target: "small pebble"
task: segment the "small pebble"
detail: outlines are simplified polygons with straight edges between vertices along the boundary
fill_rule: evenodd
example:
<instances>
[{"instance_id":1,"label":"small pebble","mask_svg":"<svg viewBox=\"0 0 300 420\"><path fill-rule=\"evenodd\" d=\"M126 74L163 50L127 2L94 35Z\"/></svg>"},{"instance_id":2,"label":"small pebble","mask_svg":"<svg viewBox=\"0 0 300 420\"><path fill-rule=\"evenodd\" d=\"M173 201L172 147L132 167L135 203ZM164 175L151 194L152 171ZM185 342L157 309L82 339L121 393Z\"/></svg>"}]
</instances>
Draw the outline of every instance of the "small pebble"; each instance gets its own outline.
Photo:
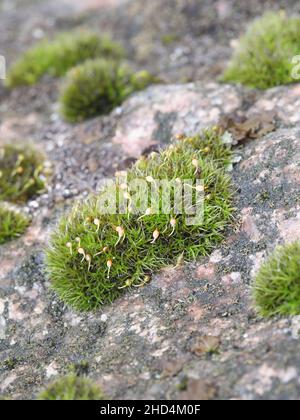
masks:
<instances>
[{"instance_id":1,"label":"small pebble","mask_svg":"<svg viewBox=\"0 0 300 420\"><path fill-rule=\"evenodd\" d=\"M102 322L106 323L108 319L107 315L106 314L102 314L100 318L101 322Z\"/></svg>"},{"instance_id":2,"label":"small pebble","mask_svg":"<svg viewBox=\"0 0 300 420\"><path fill-rule=\"evenodd\" d=\"M36 209L39 207L39 203L36 201L32 201L29 203L29 207Z\"/></svg>"},{"instance_id":3,"label":"small pebble","mask_svg":"<svg viewBox=\"0 0 300 420\"><path fill-rule=\"evenodd\" d=\"M40 28L37 28L33 30L32 34L35 39L42 39L45 35L44 31Z\"/></svg>"}]
</instances>

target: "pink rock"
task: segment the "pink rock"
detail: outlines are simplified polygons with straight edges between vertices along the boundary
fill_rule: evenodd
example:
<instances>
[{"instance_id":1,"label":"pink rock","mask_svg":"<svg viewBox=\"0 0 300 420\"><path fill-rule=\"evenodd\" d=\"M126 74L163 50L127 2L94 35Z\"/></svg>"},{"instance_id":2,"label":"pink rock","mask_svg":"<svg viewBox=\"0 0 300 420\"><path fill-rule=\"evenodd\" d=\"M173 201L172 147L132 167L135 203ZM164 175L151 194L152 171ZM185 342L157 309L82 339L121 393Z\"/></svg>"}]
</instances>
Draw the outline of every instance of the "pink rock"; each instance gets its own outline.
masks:
<instances>
[{"instance_id":1,"label":"pink rock","mask_svg":"<svg viewBox=\"0 0 300 420\"><path fill-rule=\"evenodd\" d=\"M214 279L215 273L215 268L214 264L210 263L209 264L200 266L196 269L196 273L195 273L198 278L202 280L210 280Z\"/></svg>"},{"instance_id":2,"label":"pink rock","mask_svg":"<svg viewBox=\"0 0 300 420\"><path fill-rule=\"evenodd\" d=\"M194 321L198 321L202 319L205 315L206 311L204 308L199 306L199 303L196 303L189 307L188 312L189 315Z\"/></svg>"},{"instance_id":3,"label":"pink rock","mask_svg":"<svg viewBox=\"0 0 300 420\"><path fill-rule=\"evenodd\" d=\"M29 130L33 128L37 124L38 118L37 114L33 113L23 117L8 118L4 120L0 126L0 138L5 139L5 141L16 139L19 140L20 133L20 129L24 131L25 130Z\"/></svg>"},{"instance_id":4,"label":"pink rock","mask_svg":"<svg viewBox=\"0 0 300 420\"><path fill-rule=\"evenodd\" d=\"M227 286L238 285L242 283L242 280L241 273L237 272L233 272L231 273L226 275L222 277L222 282Z\"/></svg>"},{"instance_id":5,"label":"pink rock","mask_svg":"<svg viewBox=\"0 0 300 420\"><path fill-rule=\"evenodd\" d=\"M232 7L230 1L220 0L216 3L216 8L220 19L224 19L230 15L232 11Z\"/></svg>"},{"instance_id":6,"label":"pink rock","mask_svg":"<svg viewBox=\"0 0 300 420\"><path fill-rule=\"evenodd\" d=\"M10 386L12 384L16 381L17 377L16 373L11 373L11 374L7 376L4 380L1 381L0 388L2 392L7 390Z\"/></svg>"},{"instance_id":7,"label":"pink rock","mask_svg":"<svg viewBox=\"0 0 300 420\"><path fill-rule=\"evenodd\" d=\"M214 92L218 85L211 83L206 85L204 90L197 86L192 84L182 85L152 86L146 91L131 97L122 105L122 110L127 110L118 119L116 130L112 141L120 145L125 153L134 157L139 157L142 152L150 146L159 142L157 131L160 127L156 117L160 113L167 121L168 115L172 115L171 137L182 133L189 135L198 134L201 129L208 126L217 124L222 112L231 112L237 109L240 105L240 100L234 87L223 85L217 87L220 91L220 97L224 96L227 99L217 101Z\"/></svg>"},{"instance_id":8,"label":"pink rock","mask_svg":"<svg viewBox=\"0 0 300 420\"><path fill-rule=\"evenodd\" d=\"M278 226L281 238L287 243L290 243L300 239L300 211L299 211L296 216L296 217L281 221Z\"/></svg>"},{"instance_id":9,"label":"pink rock","mask_svg":"<svg viewBox=\"0 0 300 420\"><path fill-rule=\"evenodd\" d=\"M7 251L8 252L1 256L0 273L0 278L1 280L6 278L16 265L16 261L20 261L25 255L25 250L18 247L18 249L13 249L14 245L10 245L13 247Z\"/></svg>"},{"instance_id":10,"label":"pink rock","mask_svg":"<svg viewBox=\"0 0 300 420\"><path fill-rule=\"evenodd\" d=\"M252 214L253 210L252 208L246 208L242 210L242 223L241 230L245 232L253 242L258 242L261 238L262 236L259 231L255 222L255 218Z\"/></svg>"},{"instance_id":11,"label":"pink rock","mask_svg":"<svg viewBox=\"0 0 300 420\"><path fill-rule=\"evenodd\" d=\"M293 163L283 168L283 173L286 177L288 181L295 184L300 185L300 173L299 164Z\"/></svg>"},{"instance_id":12,"label":"pink rock","mask_svg":"<svg viewBox=\"0 0 300 420\"><path fill-rule=\"evenodd\" d=\"M28 314L22 311L21 306L21 302L19 301L15 302L17 303L9 302L9 319L15 321L21 321L28 317Z\"/></svg>"}]
</instances>

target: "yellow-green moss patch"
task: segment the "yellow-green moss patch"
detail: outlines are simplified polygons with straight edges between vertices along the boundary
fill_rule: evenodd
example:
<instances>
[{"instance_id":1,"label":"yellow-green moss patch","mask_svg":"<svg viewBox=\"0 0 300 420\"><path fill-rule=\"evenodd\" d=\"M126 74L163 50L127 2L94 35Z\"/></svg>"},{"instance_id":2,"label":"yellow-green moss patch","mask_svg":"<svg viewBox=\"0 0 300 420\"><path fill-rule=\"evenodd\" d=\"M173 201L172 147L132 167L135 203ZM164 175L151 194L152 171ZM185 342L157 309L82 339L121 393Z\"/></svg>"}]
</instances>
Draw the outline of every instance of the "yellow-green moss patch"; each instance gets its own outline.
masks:
<instances>
[{"instance_id":1,"label":"yellow-green moss patch","mask_svg":"<svg viewBox=\"0 0 300 420\"><path fill-rule=\"evenodd\" d=\"M292 61L293 57L299 55L300 49L300 18L296 17L287 17L284 12L274 13L265 13L265 15L251 24L245 35L240 39L239 44L234 54L230 63L223 76L223 81L229 82L240 83L250 87L264 89L276 86L296 82L292 75L292 70L294 65Z\"/></svg>"},{"instance_id":2,"label":"yellow-green moss patch","mask_svg":"<svg viewBox=\"0 0 300 420\"><path fill-rule=\"evenodd\" d=\"M21 236L29 225L29 221L27 217L18 212L11 209L0 203L0 245L17 238Z\"/></svg>"},{"instance_id":3,"label":"yellow-green moss patch","mask_svg":"<svg viewBox=\"0 0 300 420\"><path fill-rule=\"evenodd\" d=\"M106 36L101 37L94 33L84 30L60 34L51 41L45 39L31 48L12 66L8 73L6 81L7 86L12 87L23 85L33 85L45 74L55 77L62 76L72 67L89 59L99 57L108 57L118 59L123 55L123 51L121 47Z\"/></svg>"},{"instance_id":4,"label":"yellow-green moss patch","mask_svg":"<svg viewBox=\"0 0 300 420\"><path fill-rule=\"evenodd\" d=\"M141 159L127 172L126 183L118 179L116 183L117 192L130 203L132 191L127 187L132 180L141 179L147 184L153 184L158 180L166 180L170 183L182 182L187 190L191 190L193 199L197 201L195 187L197 180L202 182L200 187L205 196L203 220L201 224L189 225L188 206L184 207L181 214L173 214L178 198L172 189L170 195L170 203L171 207L169 212L162 211L162 205L155 213L150 206L142 215L134 213L128 204L124 213L104 214L99 212L99 200L109 191L109 187L105 188L102 193L75 207L71 213L63 218L52 236L50 247L47 251L47 267L52 286L66 303L80 310L91 310L114 300L128 287L138 287L149 281L151 275L162 267L179 259L193 260L199 255L207 255L223 239L225 229L232 221L232 188L231 181L225 170L231 159L231 152L223 143L219 134L214 130L206 130L201 135L177 141L167 149ZM185 186L189 179L193 181L193 186ZM161 204L161 199L158 195L156 202Z\"/></svg>"},{"instance_id":5,"label":"yellow-green moss patch","mask_svg":"<svg viewBox=\"0 0 300 420\"><path fill-rule=\"evenodd\" d=\"M256 307L260 315L267 317L277 315L300 315L300 241L285 246L281 246L276 249L273 255L262 265L253 285L253 295Z\"/></svg>"},{"instance_id":6,"label":"yellow-green moss patch","mask_svg":"<svg viewBox=\"0 0 300 420\"><path fill-rule=\"evenodd\" d=\"M110 60L96 59L98 60L88 60L83 64L71 69L67 76L65 84L62 90L60 99L61 107L61 112L64 118L71 122L77 122L89 118L108 113L117 106L121 104L125 98L135 91L143 89L149 84L155 81L155 78L145 71L134 73L127 65L118 63Z\"/></svg>"},{"instance_id":7,"label":"yellow-green moss patch","mask_svg":"<svg viewBox=\"0 0 300 420\"><path fill-rule=\"evenodd\" d=\"M41 192L45 187L45 179L43 175L44 156L29 145L9 145L9 144L2 147L0 145L0 201L23 202Z\"/></svg>"},{"instance_id":8,"label":"yellow-green moss patch","mask_svg":"<svg viewBox=\"0 0 300 420\"><path fill-rule=\"evenodd\" d=\"M79 377L73 374L71 374L58 379L51 384L43 391L38 395L38 400L66 400L70 401L75 400L104 400L105 397L102 391L98 386L88 379L86 378Z\"/></svg>"}]
</instances>

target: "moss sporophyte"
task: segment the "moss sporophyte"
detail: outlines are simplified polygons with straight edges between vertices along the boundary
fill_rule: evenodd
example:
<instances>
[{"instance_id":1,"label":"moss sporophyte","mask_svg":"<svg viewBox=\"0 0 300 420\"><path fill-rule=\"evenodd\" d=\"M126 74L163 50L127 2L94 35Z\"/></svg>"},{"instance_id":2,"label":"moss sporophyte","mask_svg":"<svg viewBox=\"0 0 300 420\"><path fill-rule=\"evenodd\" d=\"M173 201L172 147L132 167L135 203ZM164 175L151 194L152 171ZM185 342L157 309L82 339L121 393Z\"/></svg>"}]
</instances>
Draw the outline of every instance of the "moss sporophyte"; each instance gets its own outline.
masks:
<instances>
[{"instance_id":1,"label":"moss sporophyte","mask_svg":"<svg viewBox=\"0 0 300 420\"><path fill-rule=\"evenodd\" d=\"M143 286L151 280L151 275L164 266L174 263L184 255L184 260L192 260L201 255L207 255L223 238L225 229L229 226L232 220L232 198L233 194L231 180L226 170L232 159L231 152L218 129L208 129L197 136L178 139L166 149L139 159L129 170L116 173L116 179L107 181L101 191L86 202L77 204L70 213L62 218L58 227L52 236L50 245L47 251L47 268L52 286L64 301L80 310L91 310L110 302L117 298L126 288Z\"/></svg>"}]
</instances>

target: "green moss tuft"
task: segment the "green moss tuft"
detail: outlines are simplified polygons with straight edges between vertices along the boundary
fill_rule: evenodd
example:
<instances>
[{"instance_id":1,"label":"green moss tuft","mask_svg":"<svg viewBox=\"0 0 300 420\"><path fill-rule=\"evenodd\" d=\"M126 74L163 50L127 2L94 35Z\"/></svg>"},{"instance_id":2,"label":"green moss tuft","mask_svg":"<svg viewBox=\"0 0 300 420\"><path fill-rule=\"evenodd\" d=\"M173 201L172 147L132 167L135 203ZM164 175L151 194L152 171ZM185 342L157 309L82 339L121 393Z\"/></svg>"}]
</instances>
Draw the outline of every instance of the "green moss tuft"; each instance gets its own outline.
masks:
<instances>
[{"instance_id":1,"label":"green moss tuft","mask_svg":"<svg viewBox=\"0 0 300 420\"><path fill-rule=\"evenodd\" d=\"M292 77L292 70L293 66L292 61L293 56L299 55L300 47L300 18L294 17L287 17L284 12L274 13L269 12L251 24L246 34L241 39L238 47L228 67L223 76L223 81L240 83L250 87L264 89L276 86L296 82Z\"/></svg>"},{"instance_id":2,"label":"green moss tuft","mask_svg":"<svg viewBox=\"0 0 300 420\"><path fill-rule=\"evenodd\" d=\"M64 118L71 122L78 122L85 119L108 113L115 107L121 104L124 99L136 90L140 90L146 87L150 83L155 81L155 78L145 71L134 74L129 67L110 60L96 59L98 60L88 60L83 64L71 69L67 76L66 84L63 88L60 99L61 107L61 112Z\"/></svg>"},{"instance_id":3,"label":"green moss tuft","mask_svg":"<svg viewBox=\"0 0 300 420\"><path fill-rule=\"evenodd\" d=\"M107 57L117 59L123 56L123 51L120 46L107 37L100 37L94 33L82 30L71 33L67 33L59 34L54 40L50 41L46 40L39 43L24 54L11 68L7 76L6 82L7 86L11 88L22 85L33 85L45 74L55 77L63 76L72 67L89 59L99 57Z\"/></svg>"},{"instance_id":4,"label":"green moss tuft","mask_svg":"<svg viewBox=\"0 0 300 420\"><path fill-rule=\"evenodd\" d=\"M160 153L151 154L148 158L141 158L127 173L127 183L136 178L151 181L151 177L156 180L168 180L176 183L179 179L184 180L201 178L205 186L204 220L201 225L188 225L185 209L181 215L164 214L161 210L156 214L141 215L133 214L129 208L125 214L104 215L99 213L99 201L108 190L109 186L96 197L92 197L89 201L75 207L71 213L62 219L59 226L52 236L51 245L47 251L47 267L53 288L65 302L80 310L92 310L114 300L128 287L138 287L149 281L151 274L170 263L174 263L184 255L185 260L193 260L199 255L206 255L222 240L225 228L229 225L232 219L232 189L230 177L225 173L225 168L231 160L231 153L215 130L208 130L200 135L179 141ZM121 196L125 195L124 182L117 182L117 189ZM176 196L171 192L171 210L174 206ZM154 242L154 232L159 232L159 237ZM199 165L195 172L195 160ZM156 202L160 202L159 196Z\"/></svg>"},{"instance_id":5,"label":"green moss tuft","mask_svg":"<svg viewBox=\"0 0 300 420\"><path fill-rule=\"evenodd\" d=\"M75 400L105 400L105 397L102 392L100 388L89 380L85 378L80 378L73 374L66 376L58 379L47 387L44 391L40 393L37 399L40 400L66 400L70 401Z\"/></svg>"},{"instance_id":6,"label":"green moss tuft","mask_svg":"<svg viewBox=\"0 0 300 420\"><path fill-rule=\"evenodd\" d=\"M299 241L289 245L278 247L272 256L262 266L255 280L253 287L253 295L256 307L260 315L267 317L278 315L300 315L300 243Z\"/></svg>"},{"instance_id":7,"label":"green moss tuft","mask_svg":"<svg viewBox=\"0 0 300 420\"><path fill-rule=\"evenodd\" d=\"M29 225L29 221L26 217L21 214L6 207L2 204L0 204L0 245L1 245L13 239L17 238L24 233L26 229Z\"/></svg>"},{"instance_id":8,"label":"green moss tuft","mask_svg":"<svg viewBox=\"0 0 300 420\"><path fill-rule=\"evenodd\" d=\"M180 40L180 36L178 34L174 33L169 33L161 36L161 41L163 45L168 46L175 43L176 42Z\"/></svg>"},{"instance_id":9,"label":"green moss tuft","mask_svg":"<svg viewBox=\"0 0 300 420\"><path fill-rule=\"evenodd\" d=\"M43 164L44 160L42 155L28 145L24 146L12 145L6 145L0 148L0 200L15 202L23 202L42 191L45 187L42 171L43 171Z\"/></svg>"},{"instance_id":10,"label":"green moss tuft","mask_svg":"<svg viewBox=\"0 0 300 420\"><path fill-rule=\"evenodd\" d=\"M130 85L129 83L128 89L131 91L126 95L133 92L134 91L143 90L149 86L151 84L160 82L160 79L159 79L151 74L147 71L143 70L133 74L130 80Z\"/></svg>"}]
</instances>

